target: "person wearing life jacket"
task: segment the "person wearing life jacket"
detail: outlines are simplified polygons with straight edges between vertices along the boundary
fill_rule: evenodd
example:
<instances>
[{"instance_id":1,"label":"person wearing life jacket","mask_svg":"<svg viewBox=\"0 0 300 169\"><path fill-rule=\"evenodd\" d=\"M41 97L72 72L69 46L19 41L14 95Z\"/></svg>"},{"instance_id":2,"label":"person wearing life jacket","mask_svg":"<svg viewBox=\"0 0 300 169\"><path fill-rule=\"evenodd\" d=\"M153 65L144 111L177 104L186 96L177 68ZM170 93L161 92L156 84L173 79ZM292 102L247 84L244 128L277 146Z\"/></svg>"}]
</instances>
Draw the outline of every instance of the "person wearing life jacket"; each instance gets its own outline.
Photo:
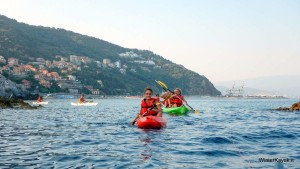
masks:
<instances>
[{"instance_id":1,"label":"person wearing life jacket","mask_svg":"<svg viewBox=\"0 0 300 169\"><path fill-rule=\"evenodd\" d=\"M172 97L172 93L168 91L163 93L159 96L165 100L163 101L162 102L163 106L167 108L171 106L169 103L169 99Z\"/></svg>"},{"instance_id":2,"label":"person wearing life jacket","mask_svg":"<svg viewBox=\"0 0 300 169\"><path fill-rule=\"evenodd\" d=\"M39 96L37 100L37 102L43 102L43 97L41 96Z\"/></svg>"},{"instance_id":3,"label":"person wearing life jacket","mask_svg":"<svg viewBox=\"0 0 300 169\"><path fill-rule=\"evenodd\" d=\"M137 120L137 119L141 118L145 116L156 116L161 117L162 115L162 111L160 102L155 98L152 98L152 96L153 92L151 88L147 87L144 91L144 99L142 99L141 103L141 107L140 112L136 117L131 123L133 125Z\"/></svg>"},{"instance_id":4,"label":"person wearing life jacket","mask_svg":"<svg viewBox=\"0 0 300 169\"><path fill-rule=\"evenodd\" d=\"M79 99L79 103L81 104L85 102L84 95L82 93Z\"/></svg>"},{"instance_id":5,"label":"person wearing life jacket","mask_svg":"<svg viewBox=\"0 0 300 169\"><path fill-rule=\"evenodd\" d=\"M187 102L184 98L182 94L182 92L180 88L176 88L174 91L174 95L170 98L170 102L169 102L172 108L173 107L179 107L183 105L183 103L184 101L187 105Z\"/></svg>"},{"instance_id":6,"label":"person wearing life jacket","mask_svg":"<svg viewBox=\"0 0 300 169\"><path fill-rule=\"evenodd\" d=\"M157 102L160 102L161 103L159 94L156 94L155 98Z\"/></svg>"}]
</instances>

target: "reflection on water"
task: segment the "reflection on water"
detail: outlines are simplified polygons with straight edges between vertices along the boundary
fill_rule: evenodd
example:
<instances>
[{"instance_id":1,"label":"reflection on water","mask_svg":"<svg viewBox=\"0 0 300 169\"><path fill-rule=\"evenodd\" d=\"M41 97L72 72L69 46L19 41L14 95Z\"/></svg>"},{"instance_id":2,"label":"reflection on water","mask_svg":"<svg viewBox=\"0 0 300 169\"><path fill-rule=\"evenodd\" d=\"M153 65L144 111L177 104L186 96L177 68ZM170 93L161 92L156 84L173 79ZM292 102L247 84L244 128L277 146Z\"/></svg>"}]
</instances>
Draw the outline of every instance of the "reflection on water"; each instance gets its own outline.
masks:
<instances>
[{"instance_id":1,"label":"reflection on water","mask_svg":"<svg viewBox=\"0 0 300 169\"><path fill-rule=\"evenodd\" d=\"M147 137L142 139L140 137L140 139L143 144L144 148L145 148L141 153L141 154L143 161L146 161L152 157L152 148L151 150L150 146L148 146L151 142L151 138Z\"/></svg>"},{"instance_id":2,"label":"reflection on water","mask_svg":"<svg viewBox=\"0 0 300 169\"><path fill-rule=\"evenodd\" d=\"M144 148L141 153L141 158L142 156L143 161L147 161L147 160L151 159L153 151L152 151L151 147L159 144L160 143L155 143L155 141L159 141L158 142L161 140L152 140L151 137L153 137L153 134L157 135L161 134L164 130L163 129L159 130L155 129L139 129L141 132L141 136L140 134L139 138Z\"/></svg>"}]
</instances>

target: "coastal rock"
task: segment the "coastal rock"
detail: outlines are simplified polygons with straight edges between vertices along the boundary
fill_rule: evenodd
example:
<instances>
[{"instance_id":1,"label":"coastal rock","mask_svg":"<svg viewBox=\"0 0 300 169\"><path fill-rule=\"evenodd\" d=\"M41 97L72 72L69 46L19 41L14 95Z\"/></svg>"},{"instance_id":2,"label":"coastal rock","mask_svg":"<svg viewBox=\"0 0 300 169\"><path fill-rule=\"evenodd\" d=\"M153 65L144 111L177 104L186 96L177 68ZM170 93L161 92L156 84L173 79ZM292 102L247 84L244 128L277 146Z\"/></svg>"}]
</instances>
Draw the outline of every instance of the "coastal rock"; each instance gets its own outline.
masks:
<instances>
[{"instance_id":1,"label":"coastal rock","mask_svg":"<svg viewBox=\"0 0 300 169\"><path fill-rule=\"evenodd\" d=\"M32 106L29 104L20 99L13 99L15 98L10 99L0 98L0 108L4 109L8 108L12 108L27 109L36 109L40 107L43 107L39 105L40 106Z\"/></svg>"},{"instance_id":2,"label":"coastal rock","mask_svg":"<svg viewBox=\"0 0 300 169\"><path fill-rule=\"evenodd\" d=\"M300 102L296 103L294 103L290 109L293 110L298 110L299 112L300 108Z\"/></svg>"},{"instance_id":3,"label":"coastal rock","mask_svg":"<svg viewBox=\"0 0 300 169\"><path fill-rule=\"evenodd\" d=\"M17 84L14 82L8 79L4 76L0 74L0 97L7 98L13 98L11 97L18 98L22 98L29 97L27 96L31 94L25 89L25 87L21 84Z\"/></svg>"},{"instance_id":4,"label":"coastal rock","mask_svg":"<svg viewBox=\"0 0 300 169\"><path fill-rule=\"evenodd\" d=\"M280 107L273 110L286 111L300 111L300 102L296 102L298 103L294 103L291 107Z\"/></svg>"}]
</instances>

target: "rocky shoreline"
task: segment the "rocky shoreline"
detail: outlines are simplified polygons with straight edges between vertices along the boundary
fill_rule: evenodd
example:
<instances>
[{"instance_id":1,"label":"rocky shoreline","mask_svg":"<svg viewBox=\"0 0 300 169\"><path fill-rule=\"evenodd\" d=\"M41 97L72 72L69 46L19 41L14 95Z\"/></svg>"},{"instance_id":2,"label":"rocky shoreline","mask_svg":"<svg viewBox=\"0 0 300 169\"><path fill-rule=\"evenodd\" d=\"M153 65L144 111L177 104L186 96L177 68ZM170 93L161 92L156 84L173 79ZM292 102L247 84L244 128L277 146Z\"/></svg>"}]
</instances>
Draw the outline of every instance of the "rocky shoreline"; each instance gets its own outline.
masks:
<instances>
[{"instance_id":1,"label":"rocky shoreline","mask_svg":"<svg viewBox=\"0 0 300 169\"><path fill-rule=\"evenodd\" d=\"M40 105L38 106L32 106L28 103L27 103L20 99L11 98L11 99L0 98L0 109L14 108L15 109L37 109L43 106Z\"/></svg>"},{"instance_id":2,"label":"rocky shoreline","mask_svg":"<svg viewBox=\"0 0 300 169\"><path fill-rule=\"evenodd\" d=\"M298 103L294 103L291 107L280 107L273 110L284 111L300 111L300 102L296 102Z\"/></svg>"}]
</instances>

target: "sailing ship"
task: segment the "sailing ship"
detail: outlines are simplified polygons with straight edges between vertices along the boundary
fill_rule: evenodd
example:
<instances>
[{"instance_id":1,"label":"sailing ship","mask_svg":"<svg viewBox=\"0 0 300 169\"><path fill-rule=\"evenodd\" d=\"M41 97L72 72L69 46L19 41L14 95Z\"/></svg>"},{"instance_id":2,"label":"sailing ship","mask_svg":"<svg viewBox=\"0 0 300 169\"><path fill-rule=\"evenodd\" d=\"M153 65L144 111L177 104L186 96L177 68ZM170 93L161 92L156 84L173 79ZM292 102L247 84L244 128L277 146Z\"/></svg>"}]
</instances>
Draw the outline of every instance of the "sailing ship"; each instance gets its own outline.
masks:
<instances>
[{"instance_id":1,"label":"sailing ship","mask_svg":"<svg viewBox=\"0 0 300 169\"><path fill-rule=\"evenodd\" d=\"M242 84L240 88L236 88L235 85L235 81L231 89L227 90L225 96L226 97L237 97L239 98L244 97L244 82L242 82Z\"/></svg>"}]
</instances>

